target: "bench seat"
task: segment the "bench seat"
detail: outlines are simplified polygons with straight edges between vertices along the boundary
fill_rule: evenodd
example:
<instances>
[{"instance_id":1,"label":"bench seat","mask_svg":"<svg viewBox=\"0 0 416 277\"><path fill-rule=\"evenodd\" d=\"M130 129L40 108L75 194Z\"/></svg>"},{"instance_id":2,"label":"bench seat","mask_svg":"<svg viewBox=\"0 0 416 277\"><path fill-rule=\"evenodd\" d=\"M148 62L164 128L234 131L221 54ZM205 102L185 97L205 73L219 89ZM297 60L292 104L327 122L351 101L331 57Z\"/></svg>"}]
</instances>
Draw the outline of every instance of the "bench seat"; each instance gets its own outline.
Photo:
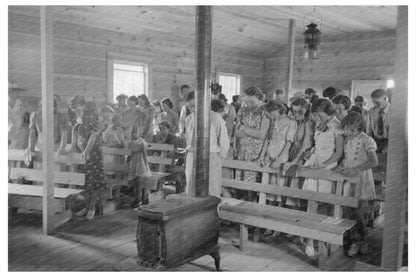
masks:
<instances>
[{"instance_id":1,"label":"bench seat","mask_svg":"<svg viewBox=\"0 0 416 277\"><path fill-rule=\"evenodd\" d=\"M43 186L37 185L25 185L21 184L9 183L8 186L8 192L9 194L20 195L30 196L41 197L43 196ZM75 195L80 193L84 191L83 190L77 189L61 188L55 187L54 190L54 198L63 199L64 199L71 195Z\"/></svg>"},{"instance_id":2,"label":"bench seat","mask_svg":"<svg viewBox=\"0 0 416 277\"><path fill-rule=\"evenodd\" d=\"M344 233L353 227L357 222L345 219L340 220L336 220L332 217L273 206L244 201L237 204L227 204L227 198L223 198L223 201L219 208L220 218L242 224L264 228L299 236L310 238L342 246L344 238ZM233 202L236 203L234 198Z\"/></svg>"}]
</instances>

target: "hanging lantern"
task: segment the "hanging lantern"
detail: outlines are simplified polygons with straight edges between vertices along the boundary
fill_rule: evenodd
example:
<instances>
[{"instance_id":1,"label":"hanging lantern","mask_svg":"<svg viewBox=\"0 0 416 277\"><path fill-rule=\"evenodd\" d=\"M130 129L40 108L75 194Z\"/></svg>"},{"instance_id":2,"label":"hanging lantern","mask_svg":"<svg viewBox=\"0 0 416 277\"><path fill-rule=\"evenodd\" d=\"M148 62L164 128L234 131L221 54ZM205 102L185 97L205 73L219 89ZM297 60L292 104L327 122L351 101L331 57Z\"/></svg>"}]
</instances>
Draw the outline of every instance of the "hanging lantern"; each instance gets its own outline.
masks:
<instances>
[{"instance_id":1,"label":"hanging lantern","mask_svg":"<svg viewBox=\"0 0 416 277\"><path fill-rule=\"evenodd\" d=\"M311 21L311 23L305 27L308 28L303 32L304 38L304 58L307 60L315 59L319 59L319 48L321 32L317 27L319 26ZM321 18L321 24L319 25L322 25L322 18L319 13L316 13L315 8L314 6L314 9L313 14L318 14ZM304 21L306 16L311 13L307 13L304 18Z\"/></svg>"}]
</instances>

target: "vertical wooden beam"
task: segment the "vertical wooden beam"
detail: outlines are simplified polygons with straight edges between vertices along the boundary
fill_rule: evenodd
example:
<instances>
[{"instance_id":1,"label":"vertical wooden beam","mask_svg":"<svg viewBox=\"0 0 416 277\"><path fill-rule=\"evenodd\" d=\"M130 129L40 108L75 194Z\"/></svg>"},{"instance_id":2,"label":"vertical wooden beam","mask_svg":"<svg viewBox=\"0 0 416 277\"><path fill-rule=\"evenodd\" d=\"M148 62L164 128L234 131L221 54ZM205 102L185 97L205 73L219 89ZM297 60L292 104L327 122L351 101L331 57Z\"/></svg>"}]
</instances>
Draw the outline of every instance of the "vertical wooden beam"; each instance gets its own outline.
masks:
<instances>
[{"instance_id":1,"label":"vertical wooden beam","mask_svg":"<svg viewBox=\"0 0 416 277\"><path fill-rule=\"evenodd\" d=\"M387 172L385 211L385 218L383 236L382 259L382 267L388 270L397 270L402 266L403 244L404 229L406 224L407 191L408 181L408 153L407 130L408 79L408 6L399 6L397 17L395 59L394 73L395 87L390 108L390 123L388 153Z\"/></svg>"},{"instance_id":2,"label":"vertical wooden beam","mask_svg":"<svg viewBox=\"0 0 416 277\"><path fill-rule=\"evenodd\" d=\"M45 235L50 234L53 230L52 216L54 215L53 205L54 195L54 121L53 92L53 41L52 18L52 7L42 6L40 10L41 36L41 75L42 97L42 136L44 146L42 150L42 166L44 178L43 187L43 204L42 208L43 214L43 232Z\"/></svg>"},{"instance_id":3,"label":"vertical wooden beam","mask_svg":"<svg viewBox=\"0 0 416 277\"><path fill-rule=\"evenodd\" d=\"M294 58L295 41L296 21L292 19L289 20L288 39L288 64L286 78L285 99L286 104L288 102L289 92L291 91L292 87L293 74Z\"/></svg>"},{"instance_id":4,"label":"vertical wooden beam","mask_svg":"<svg viewBox=\"0 0 416 277\"><path fill-rule=\"evenodd\" d=\"M211 98L210 88L211 66L212 21L212 10L211 6L196 6L196 51L195 55L196 59L196 79L197 83L195 97L195 101L196 105L195 110L195 139L193 173L193 183L188 185L194 186L195 196L207 196L209 185L209 174L210 142L209 138L210 132L210 106Z\"/></svg>"}]
</instances>

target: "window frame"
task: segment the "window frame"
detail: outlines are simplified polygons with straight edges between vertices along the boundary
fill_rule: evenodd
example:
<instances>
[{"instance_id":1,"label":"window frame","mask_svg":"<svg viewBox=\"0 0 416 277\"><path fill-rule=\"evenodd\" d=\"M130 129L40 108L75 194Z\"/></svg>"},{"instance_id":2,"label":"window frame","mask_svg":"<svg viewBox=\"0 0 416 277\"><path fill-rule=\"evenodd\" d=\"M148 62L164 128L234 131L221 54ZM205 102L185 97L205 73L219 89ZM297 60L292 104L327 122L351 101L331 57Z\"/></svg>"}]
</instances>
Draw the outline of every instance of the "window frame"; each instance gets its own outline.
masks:
<instances>
[{"instance_id":1,"label":"window frame","mask_svg":"<svg viewBox=\"0 0 416 277\"><path fill-rule=\"evenodd\" d=\"M114 64L117 63L129 65L142 66L144 73L144 93L147 97L151 98L151 93L149 84L150 80L149 59L125 54L108 52L107 55L107 99L108 103L113 103L114 101L113 83L114 79Z\"/></svg>"},{"instance_id":2,"label":"window frame","mask_svg":"<svg viewBox=\"0 0 416 277\"><path fill-rule=\"evenodd\" d=\"M234 73L218 72L216 78L217 83L219 84L220 76L231 77L236 77L237 79L237 90L235 95L240 95L241 93L242 75L240 74ZM231 101L230 98L229 101ZM228 99L228 96L227 97Z\"/></svg>"}]
</instances>

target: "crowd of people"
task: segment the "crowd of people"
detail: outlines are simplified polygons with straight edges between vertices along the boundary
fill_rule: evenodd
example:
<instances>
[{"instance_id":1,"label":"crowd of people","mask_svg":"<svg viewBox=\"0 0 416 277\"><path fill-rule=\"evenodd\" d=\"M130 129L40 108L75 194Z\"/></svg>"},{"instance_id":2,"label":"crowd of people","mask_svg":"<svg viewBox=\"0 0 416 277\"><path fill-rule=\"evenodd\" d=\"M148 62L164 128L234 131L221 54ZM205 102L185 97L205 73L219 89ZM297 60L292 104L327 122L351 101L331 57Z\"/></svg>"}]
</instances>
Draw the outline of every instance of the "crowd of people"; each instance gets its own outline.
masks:
<instances>
[{"instance_id":1,"label":"crowd of people","mask_svg":"<svg viewBox=\"0 0 416 277\"><path fill-rule=\"evenodd\" d=\"M209 194L216 196L234 197L256 202L258 196L253 192L242 193L241 191L221 188L221 177L232 177L244 181L259 182L261 177L258 172L246 170L230 171L222 168L223 159L257 162L262 166L279 169L281 164L287 164L291 166L330 170L346 176L360 176L360 184L345 184L343 194L360 198L363 202L375 199L375 188L372 170L378 163L378 153L386 153L388 144L389 112L391 98L385 89L377 89L370 94L374 107L367 111L363 96L354 97L354 105L349 97L340 93L333 87L326 88L320 98L312 87L297 93L288 102L284 102L284 92L278 89L267 98L265 92L251 85L240 94L233 96L230 103L225 95L216 90L211 93L210 132L210 172ZM54 146L58 155L65 155L68 151L81 153L87 163L78 169L86 175L85 183L88 205L79 215L85 214L88 219L94 218L95 204L105 187L105 173L103 169L103 160L129 164L128 180L135 191L137 205L141 205L142 193L140 186L141 179L151 174L147 159L145 147L146 142L167 143L186 150L185 166L186 192L191 193L189 184L192 177L195 119L195 92L187 85L181 85L181 98L177 101L167 98L150 101L146 95L129 96L122 94L117 96L117 103L111 103L98 110L95 103L86 101L82 96L74 96L69 100L67 113L63 113L58 107L62 104L59 95L54 98ZM9 88L9 148L26 149L29 157L31 152L42 149L42 125L41 106L29 116L22 103ZM353 255L360 251L365 252L366 231L362 209L350 213L359 221L359 239L351 247L349 253ZM334 193L334 184L326 180L307 179L300 183L300 189L330 193ZM127 160L114 156L102 156L102 145L132 149L132 154ZM271 195L267 195L268 204L303 209L298 200ZM290 186L284 178L274 175L270 181L271 185ZM306 253L314 256L313 240L306 240ZM264 236L276 236L280 234L266 229ZM71 144L70 150L64 149L67 143Z\"/></svg>"}]
</instances>

